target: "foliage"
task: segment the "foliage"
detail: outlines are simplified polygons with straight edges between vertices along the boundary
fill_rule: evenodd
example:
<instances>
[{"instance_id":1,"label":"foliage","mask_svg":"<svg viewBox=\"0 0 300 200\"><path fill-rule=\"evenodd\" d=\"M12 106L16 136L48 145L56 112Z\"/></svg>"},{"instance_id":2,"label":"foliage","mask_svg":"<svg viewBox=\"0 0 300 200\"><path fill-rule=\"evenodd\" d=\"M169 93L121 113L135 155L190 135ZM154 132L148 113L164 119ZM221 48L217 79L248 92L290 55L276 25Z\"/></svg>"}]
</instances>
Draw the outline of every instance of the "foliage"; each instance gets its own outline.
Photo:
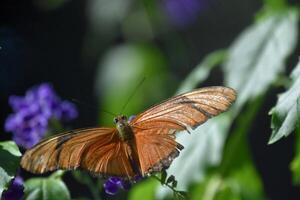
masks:
<instances>
[{"instance_id":1,"label":"foliage","mask_svg":"<svg viewBox=\"0 0 300 200\"><path fill-rule=\"evenodd\" d=\"M296 67L295 67L290 76L292 83L289 89L280 95L276 104L271 110L270 113L272 115L271 126L272 130L272 134L269 140L269 144L272 144L284 137L286 137L290 134L296 129L296 154L294 159L291 164L291 169L293 173L293 180L295 184L300 184L300 145L299 140L300 142L299 134L300 102L300 89L299 91L300 83L300 63L299 61Z\"/></svg>"},{"instance_id":2,"label":"foliage","mask_svg":"<svg viewBox=\"0 0 300 200\"><path fill-rule=\"evenodd\" d=\"M283 137L289 135L295 128L298 123L300 111L300 89L299 91L300 85L300 61L291 74L291 78L293 83L290 88L279 96L277 104L271 109L270 113L272 116L272 121L271 126L273 130L271 137L269 141L269 145L277 141Z\"/></svg>"},{"instance_id":3,"label":"foliage","mask_svg":"<svg viewBox=\"0 0 300 200\"><path fill-rule=\"evenodd\" d=\"M25 195L24 199L26 200L45 199L57 199L59 196L59 199L64 200L70 200L71 198L68 189L65 184L61 179L60 175L57 175L62 172L58 171L48 178L32 178L26 181L25 184Z\"/></svg>"},{"instance_id":4,"label":"foliage","mask_svg":"<svg viewBox=\"0 0 300 200\"><path fill-rule=\"evenodd\" d=\"M10 182L14 177L18 168L21 154L17 146L14 142L10 141L5 141L7 142L0 142L0 198L4 189L5 190L8 189L8 186Z\"/></svg>"},{"instance_id":5,"label":"foliage","mask_svg":"<svg viewBox=\"0 0 300 200\"><path fill-rule=\"evenodd\" d=\"M269 88L270 84L276 80L279 73L283 72L285 65L285 61L288 55L294 50L297 39L297 31L298 13L293 9L277 12L273 12L265 17L260 19L255 23L246 29L233 43L229 50L228 59L224 66L225 80L225 84L236 89L239 95L236 104L239 109L246 101L253 99L262 94Z\"/></svg>"}]
</instances>

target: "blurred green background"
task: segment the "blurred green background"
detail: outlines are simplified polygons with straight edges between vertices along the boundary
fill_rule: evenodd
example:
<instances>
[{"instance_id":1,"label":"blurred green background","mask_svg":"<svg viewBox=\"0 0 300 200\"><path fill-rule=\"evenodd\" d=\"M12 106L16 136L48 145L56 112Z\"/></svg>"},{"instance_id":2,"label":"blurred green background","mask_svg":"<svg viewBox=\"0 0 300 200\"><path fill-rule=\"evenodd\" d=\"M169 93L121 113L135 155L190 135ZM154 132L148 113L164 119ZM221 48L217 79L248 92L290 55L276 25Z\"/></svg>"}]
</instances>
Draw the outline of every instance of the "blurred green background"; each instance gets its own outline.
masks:
<instances>
[{"instance_id":1,"label":"blurred green background","mask_svg":"<svg viewBox=\"0 0 300 200\"><path fill-rule=\"evenodd\" d=\"M11 111L8 105L8 96L14 94L23 95L26 90L33 85L45 82L52 83L58 94L64 99L79 101L79 118L69 126L75 128L94 126L112 126L113 117L107 114L104 110L117 114L135 115L148 107L176 94L200 87L216 85L230 86L238 91L238 98L231 110L207 122L192 133L178 135L179 142L184 145L185 149L168 170L169 175L173 174L178 182L177 190L188 192L188 199L218 200L223 199L245 200L268 199L300 199L300 150L299 131L293 131L298 123L298 114L294 114L286 123L289 127L282 131L280 128L290 109L286 111L279 106L273 109L272 132L270 110L276 105L277 95L292 87L291 93L295 96L300 89L294 86L297 82L297 76L289 76L298 62L300 46L298 41L299 19L299 2L295 0L226 0L78 0L1 0L0 5L0 80L1 125ZM173 193L154 179L150 178L135 185L127 192L123 191L111 198L118 199L174 199ZM95 199L97 195L90 193L89 186L98 180L92 179L82 180L87 174L67 175L63 178L73 199ZM4 133L0 135L1 140L11 139L11 134ZM271 144L292 132L290 136L269 146L269 137ZM135 89L144 78L144 81L135 92ZM22 171L25 177L29 179L29 175ZM98 197L101 196L101 182ZM123 109L129 97L128 105ZM294 103L295 99L287 101Z\"/></svg>"}]
</instances>

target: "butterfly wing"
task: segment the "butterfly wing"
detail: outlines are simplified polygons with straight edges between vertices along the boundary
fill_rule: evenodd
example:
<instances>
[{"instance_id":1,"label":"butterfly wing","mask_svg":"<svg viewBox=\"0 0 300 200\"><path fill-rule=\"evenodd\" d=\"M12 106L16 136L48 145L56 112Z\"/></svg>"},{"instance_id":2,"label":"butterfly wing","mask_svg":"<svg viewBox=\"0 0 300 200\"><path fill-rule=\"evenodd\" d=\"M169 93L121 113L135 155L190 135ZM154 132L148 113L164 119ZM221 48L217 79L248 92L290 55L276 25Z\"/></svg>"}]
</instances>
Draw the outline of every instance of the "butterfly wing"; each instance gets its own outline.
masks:
<instances>
[{"instance_id":1,"label":"butterfly wing","mask_svg":"<svg viewBox=\"0 0 300 200\"><path fill-rule=\"evenodd\" d=\"M146 174L149 171L160 171L158 166L167 167L171 164L172 160L179 154L181 147L174 139L174 133L178 131L194 129L203 123L208 119L221 113L227 110L231 104L236 100L236 94L233 89L225 87L215 86L217 87L208 87L195 90L194 91L179 95L169 99L160 104L156 105L142 113L132 120L130 124L135 134L138 155L140 159L141 171Z\"/></svg>"},{"instance_id":2,"label":"butterfly wing","mask_svg":"<svg viewBox=\"0 0 300 200\"><path fill-rule=\"evenodd\" d=\"M145 175L152 172L160 171L165 168L169 167L174 158L175 158L179 155L179 151L183 149L183 146L176 142L173 135L168 134L169 130L166 128L157 129L141 130L133 129L137 134L135 135L136 149L139 158L140 168L142 175Z\"/></svg>"},{"instance_id":3,"label":"butterfly wing","mask_svg":"<svg viewBox=\"0 0 300 200\"><path fill-rule=\"evenodd\" d=\"M132 177L134 174L130 164L129 158L130 154L129 147L123 142L119 138L116 133L117 130L113 128L93 128L89 129L85 129L72 131L44 140L31 149L26 151L21 161L21 166L25 169L33 173L43 173L59 169L71 169L82 168L87 170L93 174L98 175L108 176L108 175Z\"/></svg>"}]
</instances>

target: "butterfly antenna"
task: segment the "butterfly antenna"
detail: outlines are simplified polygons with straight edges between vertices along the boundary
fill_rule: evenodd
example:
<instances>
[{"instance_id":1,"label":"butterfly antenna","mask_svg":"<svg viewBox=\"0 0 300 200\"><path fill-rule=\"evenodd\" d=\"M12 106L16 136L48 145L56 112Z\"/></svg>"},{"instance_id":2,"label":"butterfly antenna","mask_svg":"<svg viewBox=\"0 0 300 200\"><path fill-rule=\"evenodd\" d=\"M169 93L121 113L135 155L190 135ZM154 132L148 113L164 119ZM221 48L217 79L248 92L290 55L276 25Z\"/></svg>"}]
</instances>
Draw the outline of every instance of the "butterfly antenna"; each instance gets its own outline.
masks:
<instances>
[{"instance_id":1,"label":"butterfly antenna","mask_svg":"<svg viewBox=\"0 0 300 200\"><path fill-rule=\"evenodd\" d=\"M121 112L122 114L128 104L129 102L136 93L137 91L143 83L145 81L146 77L143 77L143 78L138 84L131 93L131 94L126 101L126 102L123 106L121 110Z\"/></svg>"},{"instance_id":2,"label":"butterfly antenna","mask_svg":"<svg viewBox=\"0 0 300 200\"><path fill-rule=\"evenodd\" d=\"M100 109L94 106L92 106L87 103L85 103L76 99L71 99L71 101L78 105L82 105L88 108L89 108L89 109L94 111L95 110L99 110L99 111L110 115L114 117L117 116L116 114L106 110Z\"/></svg>"}]
</instances>

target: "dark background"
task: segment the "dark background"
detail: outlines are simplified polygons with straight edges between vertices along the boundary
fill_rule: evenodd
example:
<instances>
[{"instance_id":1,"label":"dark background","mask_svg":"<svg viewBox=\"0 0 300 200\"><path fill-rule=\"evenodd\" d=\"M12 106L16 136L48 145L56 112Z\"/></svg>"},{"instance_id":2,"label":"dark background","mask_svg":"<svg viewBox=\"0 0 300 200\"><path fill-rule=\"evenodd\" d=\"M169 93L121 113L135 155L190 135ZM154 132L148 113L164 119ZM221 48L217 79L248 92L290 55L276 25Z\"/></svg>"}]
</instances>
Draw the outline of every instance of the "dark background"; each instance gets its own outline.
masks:
<instances>
[{"instance_id":1,"label":"dark background","mask_svg":"<svg viewBox=\"0 0 300 200\"><path fill-rule=\"evenodd\" d=\"M14 0L1 0L0 5L0 101L1 108L0 117L1 130L0 140L10 139L11 135L3 130L4 121L11 110L8 104L8 96L14 94L23 95L26 90L32 86L44 82L51 82L59 95L64 99L77 99L96 107L96 96L93 94L96 68L98 60L93 56L86 60L82 53L87 26L86 11L86 0L73 0L53 10L43 10L30 1ZM208 53L216 49L227 48L238 34L245 28L253 22L255 13L261 8L263 2L256 0L229 0L225 1L217 0L210 4L208 9L199 16L199 20L193 25L183 30L173 29L189 48L189 59L178 63L169 58L169 71L179 80L183 79L196 64ZM277 100L276 94L282 91L278 89L269 91L265 102L250 131L249 140L254 161L262 178L267 198L272 199L295 199L300 196L300 188L292 186L289 164L294 156L294 139L293 135L268 147L267 142L271 132L270 125L270 117L267 113ZM78 106L80 117L71 124L74 128L97 125L97 112L82 106ZM206 84L211 85L220 82L220 71L214 70L210 79ZM157 44L168 56L168 50L161 42L159 37L154 39ZM288 60L289 66L294 66L299 56L294 55ZM113 40L112 43L122 43L123 39L121 36ZM298 1L289 1L294 5ZM97 57L103 53L99 51ZM300 50L298 45L296 52Z\"/></svg>"}]
</instances>

